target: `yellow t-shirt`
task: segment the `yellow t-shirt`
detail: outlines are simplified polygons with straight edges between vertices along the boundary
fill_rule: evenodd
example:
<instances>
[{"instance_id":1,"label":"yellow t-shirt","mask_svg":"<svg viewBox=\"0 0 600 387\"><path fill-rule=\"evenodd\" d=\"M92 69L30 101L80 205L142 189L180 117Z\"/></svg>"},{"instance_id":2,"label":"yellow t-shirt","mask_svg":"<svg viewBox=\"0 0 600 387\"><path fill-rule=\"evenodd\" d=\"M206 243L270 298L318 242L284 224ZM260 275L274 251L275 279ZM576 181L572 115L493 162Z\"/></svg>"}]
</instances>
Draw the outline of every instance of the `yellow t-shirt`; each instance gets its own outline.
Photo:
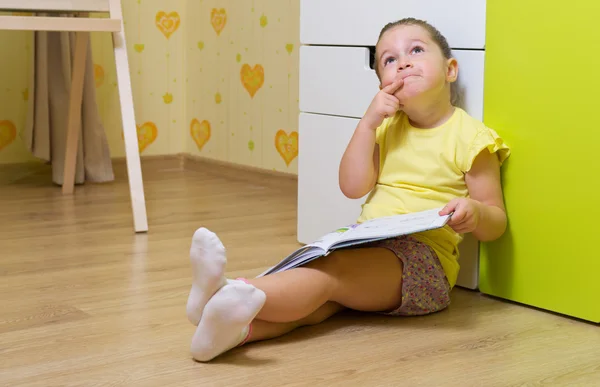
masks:
<instances>
[{"instance_id":1,"label":"yellow t-shirt","mask_svg":"<svg viewBox=\"0 0 600 387\"><path fill-rule=\"evenodd\" d=\"M421 211L445 206L451 199L469 196L464 175L469 171L476 156L484 149L497 154L501 164L509 156L510 150L497 133L469 115L462 109L456 107L451 117L439 127L427 129L414 128L403 111L383 121L376 133L376 141L380 149L380 167L377 183L364 204L358 222L385 216ZM437 254L451 287L455 285L459 269L457 246L463 238L448 226L440 229L414 234L415 238L429 245Z\"/></svg>"}]
</instances>

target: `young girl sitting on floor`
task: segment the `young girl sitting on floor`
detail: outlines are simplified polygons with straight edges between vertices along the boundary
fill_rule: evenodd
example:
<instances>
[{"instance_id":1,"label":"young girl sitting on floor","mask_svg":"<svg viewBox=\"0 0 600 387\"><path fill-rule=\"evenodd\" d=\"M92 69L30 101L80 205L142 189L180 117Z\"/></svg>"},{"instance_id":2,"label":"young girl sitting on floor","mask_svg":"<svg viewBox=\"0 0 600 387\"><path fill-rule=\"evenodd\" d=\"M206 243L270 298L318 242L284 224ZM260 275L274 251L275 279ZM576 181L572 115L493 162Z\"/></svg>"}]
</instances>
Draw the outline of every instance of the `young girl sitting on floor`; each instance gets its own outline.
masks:
<instances>
[{"instance_id":1,"label":"young girl sitting on floor","mask_svg":"<svg viewBox=\"0 0 600 387\"><path fill-rule=\"evenodd\" d=\"M424 21L408 18L386 25L381 32L376 47L376 70L381 87L357 127L341 161L339 173L340 188L348 198L360 198L370 192L358 222L379 217L444 207L440 214L445 215L454 212L447 226L440 229L373 243L364 247L343 249L294 269L254 279L227 280L224 275L226 261L225 250L217 236L204 228L198 229L193 237L190 253L193 271L193 283L187 304L187 317L197 328L191 343L192 356L199 361L207 361L244 343L277 337L302 326L319 323L345 308L359 311L384 313L394 316L423 315L442 310L450 304L450 292L455 284L459 268L457 247L464 233L471 233L481 241L491 241L503 235L507 224L500 179L500 166L509 155L509 150L497 133L452 104L452 86L458 75L458 66L445 38L433 27Z\"/></svg>"}]
</instances>

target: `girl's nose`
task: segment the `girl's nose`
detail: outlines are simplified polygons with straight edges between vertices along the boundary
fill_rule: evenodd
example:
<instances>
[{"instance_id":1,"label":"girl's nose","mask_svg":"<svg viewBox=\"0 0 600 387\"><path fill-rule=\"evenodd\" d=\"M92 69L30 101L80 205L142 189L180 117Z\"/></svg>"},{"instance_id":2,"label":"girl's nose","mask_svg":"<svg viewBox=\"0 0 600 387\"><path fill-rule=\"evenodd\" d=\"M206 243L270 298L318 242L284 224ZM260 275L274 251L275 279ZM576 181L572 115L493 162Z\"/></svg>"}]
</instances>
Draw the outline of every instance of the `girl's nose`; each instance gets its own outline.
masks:
<instances>
[{"instance_id":1,"label":"girl's nose","mask_svg":"<svg viewBox=\"0 0 600 387\"><path fill-rule=\"evenodd\" d=\"M405 70L412 67L412 64L408 61L404 60L406 61L399 61L398 64L398 72Z\"/></svg>"},{"instance_id":2,"label":"girl's nose","mask_svg":"<svg viewBox=\"0 0 600 387\"><path fill-rule=\"evenodd\" d=\"M412 64L406 59L401 58L398 62L398 67L397 71L399 72L408 68L412 68Z\"/></svg>"}]
</instances>

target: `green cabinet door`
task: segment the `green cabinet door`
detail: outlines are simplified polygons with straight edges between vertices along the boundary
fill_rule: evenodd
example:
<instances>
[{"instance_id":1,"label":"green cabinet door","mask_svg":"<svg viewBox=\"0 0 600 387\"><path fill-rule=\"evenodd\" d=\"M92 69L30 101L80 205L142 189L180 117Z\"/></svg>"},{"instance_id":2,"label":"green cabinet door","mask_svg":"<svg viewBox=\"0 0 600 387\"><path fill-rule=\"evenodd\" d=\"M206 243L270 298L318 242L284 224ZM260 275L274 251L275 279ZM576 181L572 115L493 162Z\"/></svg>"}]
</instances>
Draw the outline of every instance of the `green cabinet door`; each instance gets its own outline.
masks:
<instances>
[{"instance_id":1,"label":"green cabinet door","mask_svg":"<svg viewBox=\"0 0 600 387\"><path fill-rule=\"evenodd\" d=\"M503 167L503 181L510 228L502 238L494 242L481 244L480 289L483 293L594 322L600 321L600 0L577 0L565 2L541 0L487 0L487 17L484 110L484 123L498 131L512 148L512 155Z\"/></svg>"}]
</instances>

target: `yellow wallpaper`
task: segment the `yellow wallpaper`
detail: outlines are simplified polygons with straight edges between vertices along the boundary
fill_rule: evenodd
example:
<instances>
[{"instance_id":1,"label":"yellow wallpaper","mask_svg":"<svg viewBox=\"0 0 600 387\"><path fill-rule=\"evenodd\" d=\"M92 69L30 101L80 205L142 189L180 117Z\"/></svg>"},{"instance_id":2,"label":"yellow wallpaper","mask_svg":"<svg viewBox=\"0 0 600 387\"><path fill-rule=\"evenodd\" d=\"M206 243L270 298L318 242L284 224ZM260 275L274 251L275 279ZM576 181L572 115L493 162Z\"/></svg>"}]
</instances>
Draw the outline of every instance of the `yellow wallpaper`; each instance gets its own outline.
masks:
<instances>
[{"instance_id":1,"label":"yellow wallpaper","mask_svg":"<svg viewBox=\"0 0 600 387\"><path fill-rule=\"evenodd\" d=\"M189 138L187 149L189 153L215 159L297 174L298 135L297 131L298 109L299 0L200 0L188 2L188 14L195 21L187 27L187 118Z\"/></svg>"},{"instance_id":2,"label":"yellow wallpaper","mask_svg":"<svg viewBox=\"0 0 600 387\"><path fill-rule=\"evenodd\" d=\"M266 1L261 0L132 0L123 2L123 9L140 149L143 155L173 154L183 152L210 158L297 174L298 136L297 131L298 93L299 0ZM32 159L18 136L25 120L31 35L27 32L0 32L0 44L12 54L0 56L0 163L22 162ZM111 38L108 33L93 33L92 38L93 56L100 114L104 124L113 158L124 156L117 85Z\"/></svg>"},{"instance_id":3,"label":"yellow wallpaper","mask_svg":"<svg viewBox=\"0 0 600 387\"><path fill-rule=\"evenodd\" d=\"M128 0L122 2L124 18L138 134L139 148L142 155L156 155L182 153L185 149L184 125L185 111L185 64L184 55L185 33L182 26L185 22L185 0L166 1L162 0ZM95 33L92 37L99 106L111 149L111 157L124 157L124 147L114 60L111 35L103 33Z\"/></svg>"},{"instance_id":4,"label":"yellow wallpaper","mask_svg":"<svg viewBox=\"0 0 600 387\"><path fill-rule=\"evenodd\" d=\"M26 32L14 31L0 31L0 45L9 55L0 55L0 164L12 162L22 162L34 160L19 137L18 133L25 123L28 93L27 89L29 62L28 57L29 43L29 36Z\"/></svg>"}]
</instances>

